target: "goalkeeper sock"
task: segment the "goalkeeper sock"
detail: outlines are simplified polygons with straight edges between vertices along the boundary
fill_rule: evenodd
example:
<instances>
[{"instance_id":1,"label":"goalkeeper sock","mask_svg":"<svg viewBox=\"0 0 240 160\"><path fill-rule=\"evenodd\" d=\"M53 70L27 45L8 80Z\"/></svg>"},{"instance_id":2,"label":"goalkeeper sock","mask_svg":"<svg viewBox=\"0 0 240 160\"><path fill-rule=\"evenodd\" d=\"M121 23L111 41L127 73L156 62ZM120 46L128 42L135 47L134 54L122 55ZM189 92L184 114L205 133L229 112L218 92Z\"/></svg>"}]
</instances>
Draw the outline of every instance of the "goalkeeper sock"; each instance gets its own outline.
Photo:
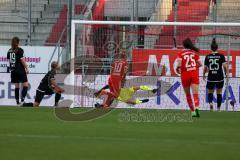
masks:
<instances>
[{"instance_id":1,"label":"goalkeeper sock","mask_svg":"<svg viewBox=\"0 0 240 160\"><path fill-rule=\"evenodd\" d=\"M143 85L144 86L140 86L140 89L144 91L150 91L154 90L150 87Z\"/></svg>"},{"instance_id":2,"label":"goalkeeper sock","mask_svg":"<svg viewBox=\"0 0 240 160\"><path fill-rule=\"evenodd\" d=\"M144 99L142 100L136 99L135 103L138 104L146 103L149 102L149 99Z\"/></svg>"},{"instance_id":3,"label":"goalkeeper sock","mask_svg":"<svg viewBox=\"0 0 240 160\"><path fill-rule=\"evenodd\" d=\"M19 103L19 88L15 88L15 98L18 105Z\"/></svg>"},{"instance_id":4,"label":"goalkeeper sock","mask_svg":"<svg viewBox=\"0 0 240 160\"><path fill-rule=\"evenodd\" d=\"M143 102L141 103L145 103L149 102L149 99L145 99L141 100Z\"/></svg>"}]
</instances>

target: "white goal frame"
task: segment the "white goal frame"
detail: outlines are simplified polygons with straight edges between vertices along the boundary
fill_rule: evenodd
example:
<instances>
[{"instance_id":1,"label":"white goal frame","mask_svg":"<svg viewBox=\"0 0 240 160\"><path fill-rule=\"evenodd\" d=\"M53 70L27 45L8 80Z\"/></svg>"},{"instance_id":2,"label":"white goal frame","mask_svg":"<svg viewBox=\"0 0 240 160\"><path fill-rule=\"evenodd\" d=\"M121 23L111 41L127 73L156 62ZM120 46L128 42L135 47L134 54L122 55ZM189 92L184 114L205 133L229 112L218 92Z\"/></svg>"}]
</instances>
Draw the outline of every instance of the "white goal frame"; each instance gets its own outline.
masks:
<instances>
[{"instance_id":1,"label":"white goal frame","mask_svg":"<svg viewBox=\"0 0 240 160\"><path fill-rule=\"evenodd\" d=\"M136 21L102 21L82 20L72 20L71 23L71 40L70 44L71 52L70 59L71 57L71 65L70 63L71 71L72 71L70 74L70 82L71 84L75 84L74 80L75 82L74 75L75 77L74 70L74 65L75 65L73 60L75 57L75 49L76 45L75 44L76 26L77 24L84 25L126 25L139 26L143 25L148 26L192 26L211 27L240 27L240 23L233 22L229 23L223 22L154 22L148 21L144 22ZM230 56L230 53L228 53L228 56ZM230 37L229 39L229 44L230 42ZM227 109L227 104L226 106L226 111Z\"/></svg>"}]
</instances>

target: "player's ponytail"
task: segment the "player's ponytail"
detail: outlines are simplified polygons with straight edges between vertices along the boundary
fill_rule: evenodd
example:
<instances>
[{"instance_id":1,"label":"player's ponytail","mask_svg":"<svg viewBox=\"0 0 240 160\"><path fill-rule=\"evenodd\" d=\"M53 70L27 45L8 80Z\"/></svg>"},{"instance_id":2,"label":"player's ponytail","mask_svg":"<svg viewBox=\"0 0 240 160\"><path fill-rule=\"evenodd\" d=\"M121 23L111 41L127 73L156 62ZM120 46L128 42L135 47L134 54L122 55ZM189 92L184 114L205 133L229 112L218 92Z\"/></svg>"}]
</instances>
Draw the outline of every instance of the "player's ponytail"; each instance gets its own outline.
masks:
<instances>
[{"instance_id":1,"label":"player's ponytail","mask_svg":"<svg viewBox=\"0 0 240 160\"><path fill-rule=\"evenodd\" d=\"M216 38L213 38L211 46L211 50L214 52L218 50L218 45L216 41Z\"/></svg>"},{"instance_id":2,"label":"player's ponytail","mask_svg":"<svg viewBox=\"0 0 240 160\"><path fill-rule=\"evenodd\" d=\"M190 49L194 51L199 52L199 49L196 47L195 47L190 38L188 38L183 41L183 45L185 49Z\"/></svg>"}]
</instances>

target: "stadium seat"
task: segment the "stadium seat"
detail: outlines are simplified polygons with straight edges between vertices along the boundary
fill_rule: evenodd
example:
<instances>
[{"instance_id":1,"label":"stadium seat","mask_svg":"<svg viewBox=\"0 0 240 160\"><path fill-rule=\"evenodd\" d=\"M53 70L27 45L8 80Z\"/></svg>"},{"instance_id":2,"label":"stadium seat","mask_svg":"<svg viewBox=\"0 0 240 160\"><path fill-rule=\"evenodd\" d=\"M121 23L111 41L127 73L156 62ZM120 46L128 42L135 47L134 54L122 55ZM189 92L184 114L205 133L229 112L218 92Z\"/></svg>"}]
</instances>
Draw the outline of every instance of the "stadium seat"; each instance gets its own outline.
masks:
<instances>
[{"instance_id":1,"label":"stadium seat","mask_svg":"<svg viewBox=\"0 0 240 160\"><path fill-rule=\"evenodd\" d=\"M207 0L179 0L178 6L177 17L177 21L184 22L204 22L206 19L208 15L209 11L209 1ZM161 32L159 36L159 38L156 42L156 48L172 48L174 45L174 40L173 42L174 34L173 36L174 31L174 27L172 26L165 26L161 28ZM194 42L201 31L201 27L187 27L179 26L181 27L176 27L177 36L176 38L176 42L177 46L181 46L182 41L186 38L190 36L190 33L194 32L195 33L194 37L192 34L191 38ZM171 11L170 15L168 17L167 21L169 22L173 22L174 20L174 11Z\"/></svg>"},{"instance_id":2,"label":"stadium seat","mask_svg":"<svg viewBox=\"0 0 240 160\"><path fill-rule=\"evenodd\" d=\"M31 45L55 45L59 38L66 24L67 10L66 6L69 0L55 1L43 0L40 0L32 2L32 12L31 16L32 26L31 41ZM28 25L27 21L28 13L28 0L20 0L22 1L17 1L16 10L14 4L7 1L1 2L0 9L0 25L1 23L0 32L0 44L5 45L9 45L10 41L13 36L17 36L21 39L22 45L27 44L28 34ZM76 15L80 15L85 12L85 1L75 5L75 11ZM62 43L66 41L66 33L63 37Z\"/></svg>"}]
</instances>

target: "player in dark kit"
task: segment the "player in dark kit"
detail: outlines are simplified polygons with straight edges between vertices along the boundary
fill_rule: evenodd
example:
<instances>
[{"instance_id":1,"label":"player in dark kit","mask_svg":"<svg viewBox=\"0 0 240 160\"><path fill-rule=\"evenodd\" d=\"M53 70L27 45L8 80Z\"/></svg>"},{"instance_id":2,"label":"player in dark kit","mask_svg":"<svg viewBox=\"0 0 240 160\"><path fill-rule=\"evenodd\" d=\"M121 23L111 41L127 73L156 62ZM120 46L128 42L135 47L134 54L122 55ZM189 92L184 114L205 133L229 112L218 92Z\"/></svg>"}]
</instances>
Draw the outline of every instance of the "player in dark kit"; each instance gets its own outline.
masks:
<instances>
[{"instance_id":1,"label":"player in dark kit","mask_svg":"<svg viewBox=\"0 0 240 160\"><path fill-rule=\"evenodd\" d=\"M224 84L224 73L228 76L227 62L226 61L225 56L221 54L217 51L218 49L218 44L217 44L215 39L214 38L211 45L211 49L213 52L207 56L206 55L205 61L205 65L203 73L203 77L205 81L206 77L206 73L208 72L207 86L208 92L208 99L210 106L210 110L213 110L213 95L215 88L217 91L217 107L219 112L221 107L222 101L222 91ZM223 68L224 70L226 72L223 72Z\"/></svg>"},{"instance_id":2,"label":"player in dark kit","mask_svg":"<svg viewBox=\"0 0 240 160\"><path fill-rule=\"evenodd\" d=\"M55 106L58 106L58 103L61 98L61 93L65 92L64 91L63 89L58 86L55 80L56 71L60 69L59 64L56 62L52 62L51 67L51 71L48 72L44 77L40 83L40 84L36 92L35 102L33 103L24 103L23 106L28 107L39 107L40 104L45 95L51 95L55 93Z\"/></svg>"},{"instance_id":3,"label":"player in dark kit","mask_svg":"<svg viewBox=\"0 0 240 160\"><path fill-rule=\"evenodd\" d=\"M15 85L15 96L16 102L19 106L20 102L19 101L19 97L20 83L24 84L23 85L23 87L21 95L21 102L24 103L25 98L27 94L28 88L28 82L27 75L29 72L28 67L25 61L24 52L24 50L18 46L20 41L18 37L14 37L12 40L11 44L11 48L9 49L7 54L7 58L9 61L9 69L11 73L11 83L14 83Z\"/></svg>"}]
</instances>

